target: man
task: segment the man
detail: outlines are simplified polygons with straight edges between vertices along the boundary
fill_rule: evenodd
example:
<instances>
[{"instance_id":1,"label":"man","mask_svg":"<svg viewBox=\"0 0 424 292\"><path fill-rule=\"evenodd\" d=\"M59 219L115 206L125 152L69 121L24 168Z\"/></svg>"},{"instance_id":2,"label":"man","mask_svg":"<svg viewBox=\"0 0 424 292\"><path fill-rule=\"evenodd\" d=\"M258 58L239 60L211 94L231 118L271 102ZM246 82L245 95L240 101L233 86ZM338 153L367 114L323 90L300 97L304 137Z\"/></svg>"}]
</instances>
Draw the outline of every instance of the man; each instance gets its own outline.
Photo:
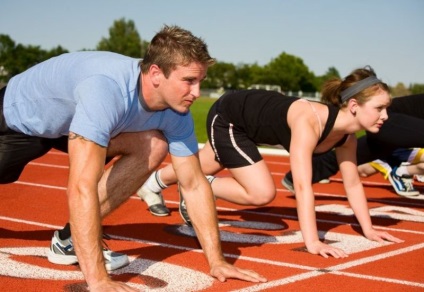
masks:
<instances>
[{"instance_id":1,"label":"man","mask_svg":"<svg viewBox=\"0 0 424 292\"><path fill-rule=\"evenodd\" d=\"M200 83L206 76L207 70L215 61L209 54L203 40L176 26L166 26L154 37L142 61L108 52L79 52L62 55L43 62L12 78L2 93L3 112L0 127L0 183L9 183L16 180L27 163L54 148L69 152L70 169L67 192L70 217L70 232L68 227L54 234L48 260L64 264L75 254L66 254L61 243L69 244L65 249L74 248L82 272L91 291L120 290L133 290L124 283L112 281L108 276L105 265L105 256L109 262L116 257L123 259L117 266L127 263L124 255L117 255L109 251L102 252L101 235L101 219L126 201L143 183L166 156L168 148L182 188L186 194L186 203L198 238L210 266L212 275L222 281L228 278L236 278L256 282L267 280L254 272L236 268L226 262L221 251L215 207L211 189L201 171L197 155L198 149L189 107L200 96ZM105 171L105 162L116 156L118 160ZM72 232L72 240L63 236Z\"/></svg>"}]
</instances>

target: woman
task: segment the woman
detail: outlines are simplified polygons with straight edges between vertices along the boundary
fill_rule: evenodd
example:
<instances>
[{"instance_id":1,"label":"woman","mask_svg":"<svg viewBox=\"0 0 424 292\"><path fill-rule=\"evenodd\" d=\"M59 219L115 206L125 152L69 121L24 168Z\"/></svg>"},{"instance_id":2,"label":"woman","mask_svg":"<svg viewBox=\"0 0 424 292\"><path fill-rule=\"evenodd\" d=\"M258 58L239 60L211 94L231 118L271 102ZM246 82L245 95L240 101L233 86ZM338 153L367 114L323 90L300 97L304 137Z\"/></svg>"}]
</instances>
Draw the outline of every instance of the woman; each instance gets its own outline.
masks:
<instances>
[{"instance_id":1,"label":"woman","mask_svg":"<svg viewBox=\"0 0 424 292\"><path fill-rule=\"evenodd\" d=\"M319 240L316 223L312 185L312 157L316 154L322 154L335 148L348 199L366 237L371 240L380 241L387 240L397 242L402 242L388 233L375 230L372 225L363 188L358 174L356 162L356 142L355 131L366 130L372 133L378 132L383 123L387 118L387 108L391 101L388 86L378 79L371 68L356 69L343 80L333 79L324 84L322 95L323 103L311 102L295 97L284 96L276 92L261 90L245 90L226 93L212 106L208 115L207 125L209 140L200 152L200 160L203 172L207 175L213 175L226 167L233 176L220 178L209 177L215 197L243 205L265 205L274 199L276 191L273 179L257 148L257 144L281 145L290 152L290 162L293 175L297 204L297 210L302 234L308 251L326 257L330 255L337 258L348 256L343 250L326 244ZM149 197L154 192L160 195L160 190L177 181L172 167L168 166L151 176L138 193L142 199ZM185 220L189 220L184 210L179 209Z\"/></svg>"},{"instance_id":2,"label":"woman","mask_svg":"<svg viewBox=\"0 0 424 292\"><path fill-rule=\"evenodd\" d=\"M407 148L424 148L424 94L417 94L394 98L388 109L389 117L378 132L366 132L366 134L358 139L357 150L356 154L358 165L362 165L377 159L384 160L390 159L390 157L396 149ZM336 155L333 150L322 155L313 158L313 169L312 182L316 183L335 174L339 171ZM397 182L397 188L402 191L402 195L397 189L397 193L404 196L410 196L415 193L406 187L409 183L406 181L402 181L402 173L396 171L398 178L394 178ZM289 171L281 182L288 190L294 191L292 184L292 175Z\"/></svg>"}]
</instances>

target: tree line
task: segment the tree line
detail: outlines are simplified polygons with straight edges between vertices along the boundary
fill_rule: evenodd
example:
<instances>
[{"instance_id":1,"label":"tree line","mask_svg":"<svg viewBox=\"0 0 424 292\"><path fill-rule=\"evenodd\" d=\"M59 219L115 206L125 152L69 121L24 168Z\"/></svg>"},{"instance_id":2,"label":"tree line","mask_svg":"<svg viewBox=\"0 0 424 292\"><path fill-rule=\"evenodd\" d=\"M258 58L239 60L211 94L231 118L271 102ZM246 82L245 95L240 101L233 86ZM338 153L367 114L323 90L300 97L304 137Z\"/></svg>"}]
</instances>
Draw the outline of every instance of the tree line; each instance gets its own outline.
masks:
<instances>
[{"instance_id":1,"label":"tree line","mask_svg":"<svg viewBox=\"0 0 424 292\"><path fill-rule=\"evenodd\" d=\"M253 84L267 84L280 86L282 91L318 92L325 81L331 78L341 78L338 70L334 67L329 67L325 75L317 76L306 66L301 58L283 52L264 66L256 64L235 64L217 61L215 65L209 68L207 78L202 84L202 89L236 89L247 88ZM44 50L40 46L16 44L10 36L0 33L0 84L6 84L11 77L22 72L34 65L55 56L69 52L68 50L60 46L49 50ZM141 58L144 54L149 43L141 38L133 21L123 18L115 21L109 30L109 36L101 39L94 50L109 51L137 58ZM407 86L401 82L391 88L393 96L399 96L424 92L424 84L411 84ZM80 49L83 50L92 50L94 49Z\"/></svg>"}]
</instances>

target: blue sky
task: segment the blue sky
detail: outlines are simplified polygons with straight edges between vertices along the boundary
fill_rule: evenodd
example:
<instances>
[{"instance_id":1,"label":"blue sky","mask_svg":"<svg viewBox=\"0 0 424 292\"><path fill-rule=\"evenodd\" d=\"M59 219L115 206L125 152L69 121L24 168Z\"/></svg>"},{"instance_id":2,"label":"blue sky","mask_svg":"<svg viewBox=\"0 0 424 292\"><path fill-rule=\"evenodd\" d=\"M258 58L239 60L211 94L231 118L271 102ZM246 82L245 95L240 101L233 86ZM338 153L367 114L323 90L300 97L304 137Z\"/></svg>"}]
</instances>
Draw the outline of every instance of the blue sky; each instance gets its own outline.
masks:
<instances>
[{"instance_id":1,"label":"blue sky","mask_svg":"<svg viewBox=\"0 0 424 292\"><path fill-rule=\"evenodd\" d=\"M133 20L142 39L149 41L164 24L174 24L184 27L205 40L208 44L210 53L219 61L237 64L242 63L263 65L284 52L301 58L311 71L318 75L324 74L330 66L336 67L343 77L356 68L371 64L379 77L392 86L402 81L407 87L410 83L424 83L424 1L420 0L243 0L87 0L2 0L0 5L2 12L0 18L0 34L7 34L17 43L28 45L38 45L45 49L50 49L59 45L71 51L77 51L83 49L94 49L102 37L108 37L108 31L115 20L122 18Z\"/></svg>"}]
</instances>

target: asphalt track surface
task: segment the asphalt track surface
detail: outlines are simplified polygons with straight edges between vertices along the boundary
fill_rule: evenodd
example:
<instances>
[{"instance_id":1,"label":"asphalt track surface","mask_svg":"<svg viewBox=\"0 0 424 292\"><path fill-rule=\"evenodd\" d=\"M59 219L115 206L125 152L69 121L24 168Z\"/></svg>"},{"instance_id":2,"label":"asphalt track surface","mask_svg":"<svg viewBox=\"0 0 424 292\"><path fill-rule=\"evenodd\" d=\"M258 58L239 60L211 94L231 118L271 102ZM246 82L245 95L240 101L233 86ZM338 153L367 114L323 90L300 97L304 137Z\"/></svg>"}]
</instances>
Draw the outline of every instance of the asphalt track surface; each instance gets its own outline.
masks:
<instances>
[{"instance_id":1,"label":"asphalt track surface","mask_svg":"<svg viewBox=\"0 0 424 292\"><path fill-rule=\"evenodd\" d=\"M223 251L227 260L239 267L258 271L269 279L267 283L251 283L233 279L222 283L210 277L207 263L191 228L183 224L178 212L178 195L174 185L164 192L166 203L172 213L166 217L153 217L137 196L133 196L122 206L104 220L104 232L110 235L112 239L107 241L108 246L113 250L125 253L130 257L130 265L111 273L113 279L123 281L141 290L164 291L388 291L424 291L424 194L413 199L396 196L389 184L378 174L363 180L374 226L405 240L398 244L389 243L381 244L369 241L362 234L345 197L339 174L331 178L331 183L314 185L319 234L329 244L343 248L350 256L344 259L326 258L306 253L297 220L294 196L280 185L280 181L289 169L288 157L265 154L265 159L277 185L277 198L264 207L239 206L218 199L217 206ZM46 256L53 231L62 227L67 221L66 187L68 170L67 155L56 151L52 151L44 156L30 163L16 184L0 185L1 204L0 209L0 291L84 291L86 286L78 265L64 266L48 263ZM424 190L424 185L417 183L418 189ZM229 172L223 171L218 175L225 176ZM169 157L164 163L169 163Z\"/></svg>"}]
</instances>

